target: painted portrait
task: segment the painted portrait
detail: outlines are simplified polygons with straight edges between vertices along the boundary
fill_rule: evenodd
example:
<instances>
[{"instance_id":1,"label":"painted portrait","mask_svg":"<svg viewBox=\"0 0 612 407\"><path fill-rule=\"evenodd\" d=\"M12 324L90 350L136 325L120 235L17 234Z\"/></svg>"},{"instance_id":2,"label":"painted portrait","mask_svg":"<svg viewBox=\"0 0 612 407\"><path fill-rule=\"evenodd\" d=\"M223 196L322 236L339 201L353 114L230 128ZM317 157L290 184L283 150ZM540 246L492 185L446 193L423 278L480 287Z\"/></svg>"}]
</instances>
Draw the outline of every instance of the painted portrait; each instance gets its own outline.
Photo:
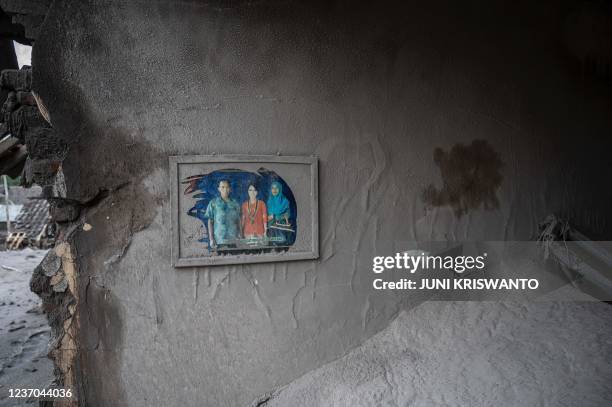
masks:
<instances>
[{"instance_id":1,"label":"painted portrait","mask_svg":"<svg viewBox=\"0 0 612 407\"><path fill-rule=\"evenodd\" d=\"M200 265L235 264L310 259L318 257L318 200L317 159L312 157L242 156L179 156L170 158L172 193L171 198L173 222L173 261L176 267Z\"/></svg>"},{"instance_id":2,"label":"painted portrait","mask_svg":"<svg viewBox=\"0 0 612 407\"><path fill-rule=\"evenodd\" d=\"M224 169L205 174L194 175L181 181L185 187L183 194L192 196L197 202L187 211L188 215L202 222L204 234L198 240L215 254L268 252L285 250L296 242L298 207L290 187L282 177L273 171L262 168L253 173L239 169Z\"/></svg>"}]
</instances>

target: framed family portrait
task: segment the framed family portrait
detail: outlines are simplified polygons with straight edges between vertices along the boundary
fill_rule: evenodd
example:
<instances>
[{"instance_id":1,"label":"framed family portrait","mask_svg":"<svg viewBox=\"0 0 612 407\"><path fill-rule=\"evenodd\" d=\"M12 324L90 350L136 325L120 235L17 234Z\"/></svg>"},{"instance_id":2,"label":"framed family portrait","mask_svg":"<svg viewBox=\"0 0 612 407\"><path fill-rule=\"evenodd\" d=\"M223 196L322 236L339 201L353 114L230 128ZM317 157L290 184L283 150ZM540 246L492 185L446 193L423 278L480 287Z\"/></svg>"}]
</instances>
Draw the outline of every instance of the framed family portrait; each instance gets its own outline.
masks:
<instances>
[{"instance_id":1,"label":"framed family portrait","mask_svg":"<svg viewBox=\"0 0 612 407\"><path fill-rule=\"evenodd\" d=\"M172 232L172 258L174 267L187 267L272 262L314 259L319 257L318 224L318 164L317 157L233 155L199 155L195 156L170 156Z\"/></svg>"}]
</instances>

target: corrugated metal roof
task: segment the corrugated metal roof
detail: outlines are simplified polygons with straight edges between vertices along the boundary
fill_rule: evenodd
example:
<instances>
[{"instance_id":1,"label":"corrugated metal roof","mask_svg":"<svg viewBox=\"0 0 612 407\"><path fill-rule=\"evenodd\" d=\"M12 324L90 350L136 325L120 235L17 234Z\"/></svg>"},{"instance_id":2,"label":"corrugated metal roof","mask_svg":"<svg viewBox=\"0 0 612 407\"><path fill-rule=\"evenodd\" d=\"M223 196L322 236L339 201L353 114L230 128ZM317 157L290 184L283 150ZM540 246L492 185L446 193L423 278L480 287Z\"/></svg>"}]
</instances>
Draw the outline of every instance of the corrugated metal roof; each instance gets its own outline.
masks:
<instances>
[{"instance_id":1,"label":"corrugated metal roof","mask_svg":"<svg viewBox=\"0 0 612 407\"><path fill-rule=\"evenodd\" d=\"M29 188L19 187L21 186L10 186L9 189L9 198L10 202L17 205L26 203L32 198L40 197L42 194L42 188L38 186L33 186ZM0 203L5 203L4 193L4 189L0 182Z\"/></svg>"},{"instance_id":2,"label":"corrugated metal roof","mask_svg":"<svg viewBox=\"0 0 612 407\"><path fill-rule=\"evenodd\" d=\"M49 205L47 201L43 199L33 199L23 205L24 207L16 221L16 225L13 229L16 231L26 232L26 235L30 238L36 238L41 232L46 224L51 223L51 218L49 212Z\"/></svg>"}]
</instances>

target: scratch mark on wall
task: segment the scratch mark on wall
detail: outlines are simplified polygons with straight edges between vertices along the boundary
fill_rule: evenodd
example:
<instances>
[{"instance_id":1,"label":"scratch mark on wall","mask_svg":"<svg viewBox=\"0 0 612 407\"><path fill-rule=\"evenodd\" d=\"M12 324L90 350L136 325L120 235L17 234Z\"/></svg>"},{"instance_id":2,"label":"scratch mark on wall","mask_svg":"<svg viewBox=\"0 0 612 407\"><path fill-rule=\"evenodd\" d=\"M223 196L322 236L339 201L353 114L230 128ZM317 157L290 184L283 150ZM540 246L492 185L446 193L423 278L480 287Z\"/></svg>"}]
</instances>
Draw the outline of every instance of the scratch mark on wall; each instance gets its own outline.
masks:
<instances>
[{"instance_id":1,"label":"scratch mark on wall","mask_svg":"<svg viewBox=\"0 0 612 407\"><path fill-rule=\"evenodd\" d=\"M259 290L259 285L258 281L254 278L251 270L247 269L248 265L243 265L242 270L244 275L252 286L255 300L263 310L267 317L271 325L273 325L271 314L271 308L267 305L263 299Z\"/></svg>"},{"instance_id":2,"label":"scratch mark on wall","mask_svg":"<svg viewBox=\"0 0 612 407\"><path fill-rule=\"evenodd\" d=\"M373 245L374 253L379 253L377 246L377 244L379 240L379 226L380 228L379 220L378 216L374 216L374 234Z\"/></svg>"},{"instance_id":3,"label":"scratch mark on wall","mask_svg":"<svg viewBox=\"0 0 612 407\"><path fill-rule=\"evenodd\" d=\"M211 300L212 301L216 300L221 289L225 282L229 281L231 271L228 271L226 274L216 285L212 295Z\"/></svg>"},{"instance_id":4,"label":"scratch mark on wall","mask_svg":"<svg viewBox=\"0 0 612 407\"><path fill-rule=\"evenodd\" d=\"M322 247L326 252L321 261L325 261L335 254L335 244L337 229L339 223L338 221L341 217L342 213L344 212L345 208L349 201L349 197L343 196L336 204L334 208L333 215L334 223L329 227L327 235L324 238L322 242Z\"/></svg>"},{"instance_id":5,"label":"scratch mark on wall","mask_svg":"<svg viewBox=\"0 0 612 407\"><path fill-rule=\"evenodd\" d=\"M304 278L302 286L298 289L292 300L292 313L294 330L299 328L299 324L297 316L298 312L299 296L301 294L302 290L306 288L307 284L307 272L303 273Z\"/></svg>"},{"instance_id":6,"label":"scratch mark on wall","mask_svg":"<svg viewBox=\"0 0 612 407\"><path fill-rule=\"evenodd\" d=\"M198 296L199 275L199 271L195 268L194 267L193 274L193 287L194 303L197 302Z\"/></svg>"},{"instance_id":7,"label":"scratch mark on wall","mask_svg":"<svg viewBox=\"0 0 612 407\"><path fill-rule=\"evenodd\" d=\"M357 238L353 252L352 267L350 283L354 294L354 282L357 272L358 255L361 250L362 243L372 216L383 200L377 198L374 205L370 206L367 199L371 191L380 184L381 177L387 168L387 159L378 135L372 142L368 143L374 162L374 169L370 176L361 189L356 191L355 195L360 191L365 198L362 202L363 211L365 212L365 216L362 216L358 225Z\"/></svg>"},{"instance_id":8,"label":"scratch mark on wall","mask_svg":"<svg viewBox=\"0 0 612 407\"><path fill-rule=\"evenodd\" d=\"M365 333L366 329L368 320L368 314L370 307L370 295L366 296L366 301L362 310L361 316L362 324L362 329Z\"/></svg>"},{"instance_id":9,"label":"scratch mark on wall","mask_svg":"<svg viewBox=\"0 0 612 407\"><path fill-rule=\"evenodd\" d=\"M318 282L318 268L316 262L314 266L313 284L312 297L313 304L316 299L316 294Z\"/></svg>"},{"instance_id":10,"label":"scratch mark on wall","mask_svg":"<svg viewBox=\"0 0 612 407\"><path fill-rule=\"evenodd\" d=\"M152 287L155 310L156 325L161 325L163 322L164 316L163 318L162 302L159 291L159 283L157 275L155 274L152 279Z\"/></svg>"}]
</instances>

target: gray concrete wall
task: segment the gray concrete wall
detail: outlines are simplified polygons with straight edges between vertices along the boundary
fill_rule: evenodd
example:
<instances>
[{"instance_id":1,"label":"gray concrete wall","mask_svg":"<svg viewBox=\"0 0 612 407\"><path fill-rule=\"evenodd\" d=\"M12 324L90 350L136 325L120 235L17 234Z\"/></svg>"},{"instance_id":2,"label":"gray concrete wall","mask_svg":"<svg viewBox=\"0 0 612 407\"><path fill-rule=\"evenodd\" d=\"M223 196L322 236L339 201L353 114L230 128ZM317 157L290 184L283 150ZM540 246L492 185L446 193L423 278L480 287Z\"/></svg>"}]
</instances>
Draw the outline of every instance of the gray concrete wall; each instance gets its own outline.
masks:
<instances>
[{"instance_id":1,"label":"gray concrete wall","mask_svg":"<svg viewBox=\"0 0 612 407\"><path fill-rule=\"evenodd\" d=\"M559 212L592 233L602 235L610 231L610 191L596 189L583 180L604 175L609 161L599 138L611 130L609 78L584 64L592 50L568 42L578 2L378 2L369 4L310 2L55 1L43 26L33 53L35 89L45 103L58 134L74 143L63 165L68 197L84 204L81 220L93 228L75 233L72 243L78 267L78 364L81 398L91 405L179 405L240 406L346 353L388 325L400 310L419 304L424 298L372 292L371 261L373 254L402 249L401 240L479 240L528 239L535 233L537 222L550 212ZM316 261L175 270L170 265L169 155L215 153L317 155L320 160L320 259ZM443 189L443 177L466 205L453 207ZM477 189L464 182L474 160L480 164ZM471 147L447 160L444 154L459 144Z\"/></svg>"}]
</instances>

